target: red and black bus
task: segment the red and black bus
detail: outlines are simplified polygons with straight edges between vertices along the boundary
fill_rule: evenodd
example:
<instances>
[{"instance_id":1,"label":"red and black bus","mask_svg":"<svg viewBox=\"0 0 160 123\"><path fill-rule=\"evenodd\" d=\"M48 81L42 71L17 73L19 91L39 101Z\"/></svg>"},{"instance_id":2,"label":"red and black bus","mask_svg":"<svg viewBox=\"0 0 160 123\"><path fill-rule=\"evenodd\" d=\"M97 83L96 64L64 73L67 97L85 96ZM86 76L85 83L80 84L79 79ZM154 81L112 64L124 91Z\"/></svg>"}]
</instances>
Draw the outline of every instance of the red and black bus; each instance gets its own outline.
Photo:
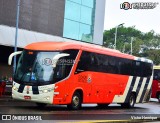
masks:
<instances>
[{"instance_id":1,"label":"red and black bus","mask_svg":"<svg viewBox=\"0 0 160 123\"><path fill-rule=\"evenodd\" d=\"M154 73L153 78L152 89L152 93L151 97L153 98L157 98L160 103L160 66L154 66Z\"/></svg>"}]
</instances>

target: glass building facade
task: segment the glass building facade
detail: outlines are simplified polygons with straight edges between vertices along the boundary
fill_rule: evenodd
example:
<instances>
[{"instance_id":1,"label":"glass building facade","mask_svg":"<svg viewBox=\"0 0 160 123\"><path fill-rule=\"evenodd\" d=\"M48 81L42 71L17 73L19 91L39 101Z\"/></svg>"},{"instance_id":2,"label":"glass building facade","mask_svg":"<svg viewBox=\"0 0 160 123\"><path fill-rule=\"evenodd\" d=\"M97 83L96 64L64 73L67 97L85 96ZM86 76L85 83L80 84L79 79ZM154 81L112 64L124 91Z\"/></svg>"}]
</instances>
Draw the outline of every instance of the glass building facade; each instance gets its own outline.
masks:
<instances>
[{"instance_id":1,"label":"glass building facade","mask_svg":"<svg viewBox=\"0 0 160 123\"><path fill-rule=\"evenodd\" d=\"M95 12L96 0L65 0L65 9L64 22L63 37L68 38L69 38L82 41L91 42L93 41L94 26Z\"/></svg>"},{"instance_id":2,"label":"glass building facade","mask_svg":"<svg viewBox=\"0 0 160 123\"><path fill-rule=\"evenodd\" d=\"M34 42L47 41L73 41L69 39L71 39L80 41L84 41L102 45L103 43L103 30L104 24L105 2L107 0L21 0L20 5L19 29L19 35L17 45L19 48L23 48L27 45ZM9 55L13 52L15 32L17 0L0 0L0 48L4 53L0 52L0 55L4 58L0 60L0 79L7 76L11 78L13 74L12 71L12 67L9 67L7 62Z\"/></svg>"}]
</instances>

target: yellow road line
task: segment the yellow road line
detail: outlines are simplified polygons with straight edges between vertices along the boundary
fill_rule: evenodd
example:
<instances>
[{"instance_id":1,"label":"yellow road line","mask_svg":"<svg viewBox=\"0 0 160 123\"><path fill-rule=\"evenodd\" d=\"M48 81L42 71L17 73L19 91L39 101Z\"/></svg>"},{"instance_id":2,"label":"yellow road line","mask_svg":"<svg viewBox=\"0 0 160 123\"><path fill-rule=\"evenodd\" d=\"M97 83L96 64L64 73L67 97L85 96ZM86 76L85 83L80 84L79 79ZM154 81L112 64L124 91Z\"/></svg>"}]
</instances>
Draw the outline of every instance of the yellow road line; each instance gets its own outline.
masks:
<instances>
[{"instance_id":1,"label":"yellow road line","mask_svg":"<svg viewBox=\"0 0 160 123\"><path fill-rule=\"evenodd\" d=\"M120 122L124 123L125 122L132 122L129 120L95 120L91 121L93 120L80 121L73 121L75 120L71 121L61 122L62 123L70 123L68 122L73 123L109 123Z\"/></svg>"},{"instance_id":2,"label":"yellow road line","mask_svg":"<svg viewBox=\"0 0 160 123\"><path fill-rule=\"evenodd\" d=\"M86 120L82 121L78 120L80 121L73 120L69 120L71 121L58 122L61 123L118 123L116 122L123 123L129 123L130 121L130 123L134 122L132 123L137 122L146 122L150 121L154 122L155 121L156 122L160 120L152 120L154 121L150 120Z\"/></svg>"}]
</instances>

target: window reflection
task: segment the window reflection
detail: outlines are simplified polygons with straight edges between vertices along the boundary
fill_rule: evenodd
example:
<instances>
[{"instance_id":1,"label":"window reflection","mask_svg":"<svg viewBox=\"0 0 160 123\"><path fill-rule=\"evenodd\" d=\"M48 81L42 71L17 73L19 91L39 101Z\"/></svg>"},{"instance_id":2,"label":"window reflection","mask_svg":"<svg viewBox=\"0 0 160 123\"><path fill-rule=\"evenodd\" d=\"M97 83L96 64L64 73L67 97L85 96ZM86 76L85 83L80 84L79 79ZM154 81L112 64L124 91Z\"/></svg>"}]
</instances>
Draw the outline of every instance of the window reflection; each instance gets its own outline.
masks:
<instances>
[{"instance_id":1,"label":"window reflection","mask_svg":"<svg viewBox=\"0 0 160 123\"><path fill-rule=\"evenodd\" d=\"M91 23L92 19L92 9L84 6L82 6L81 9L81 20L79 20L83 23L87 24L92 25L92 21Z\"/></svg>"},{"instance_id":2,"label":"window reflection","mask_svg":"<svg viewBox=\"0 0 160 123\"><path fill-rule=\"evenodd\" d=\"M93 8L94 4L94 0L82 0L82 5L83 5Z\"/></svg>"},{"instance_id":3,"label":"window reflection","mask_svg":"<svg viewBox=\"0 0 160 123\"><path fill-rule=\"evenodd\" d=\"M150 77L152 75L152 71L153 65L154 64L150 63L128 59L117 57L113 57L113 56L96 53L86 52L88 51L83 51L79 61L76 69L76 73L88 71L98 72L114 74L125 75L135 76L142 77ZM137 63L138 61L138 65ZM82 71L79 71L80 70Z\"/></svg>"},{"instance_id":4,"label":"window reflection","mask_svg":"<svg viewBox=\"0 0 160 123\"><path fill-rule=\"evenodd\" d=\"M64 22L64 31L63 36L68 38L77 39L78 41L79 29L79 23L77 22L65 19Z\"/></svg>"},{"instance_id":5,"label":"window reflection","mask_svg":"<svg viewBox=\"0 0 160 123\"><path fill-rule=\"evenodd\" d=\"M65 13L65 17L66 19L70 19L75 21L79 21L80 19L80 14L81 8L80 4L77 4L70 1L67 1L66 4Z\"/></svg>"},{"instance_id":6,"label":"window reflection","mask_svg":"<svg viewBox=\"0 0 160 123\"><path fill-rule=\"evenodd\" d=\"M91 27L91 26L84 24L80 24L80 31L79 36L79 40L90 42L92 41Z\"/></svg>"},{"instance_id":7,"label":"window reflection","mask_svg":"<svg viewBox=\"0 0 160 123\"><path fill-rule=\"evenodd\" d=\"M81 0L70 0L68 1L73 1L73 2L81 4ZM91 1L92 1L93 0L91 0Z\"/></svg>"},{"instance_id":8,"label":"window reflection","mask_svg":"<svg viewBox=\"0 0 160 123\"><path fill-rule=\"evenodd\" d=\"M92 42L93 38L94 20L94 14L95 0L66 0L65 9L64 27L63 33L63 37L79 40L90 42Z\"/></svg>"}]
</instances>

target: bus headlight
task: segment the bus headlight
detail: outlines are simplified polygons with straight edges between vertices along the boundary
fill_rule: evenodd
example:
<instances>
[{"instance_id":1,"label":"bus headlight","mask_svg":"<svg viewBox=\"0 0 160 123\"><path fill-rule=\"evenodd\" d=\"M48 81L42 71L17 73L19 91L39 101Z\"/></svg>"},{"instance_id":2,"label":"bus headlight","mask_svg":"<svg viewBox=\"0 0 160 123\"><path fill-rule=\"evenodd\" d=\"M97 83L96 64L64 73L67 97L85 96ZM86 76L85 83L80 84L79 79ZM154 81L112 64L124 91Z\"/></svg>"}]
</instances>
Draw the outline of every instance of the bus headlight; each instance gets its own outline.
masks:
<instances>
[{"instance_id":1,"label":"bus headlight","mask_svg":"<svg viewBox=\"0 0 160 123\"><path fill-rule=\"evenodd\" d=\"M50 89L39 90L40 93L47 93L52 91L54 89L48 88Z\"/></svg>"},{"instance_id":2,"label":"bus headlight","mask_svg":"<svg viewBox=\"0 0 160 123\"><path fill-rule=\"evenodd\" d=\"M13 90L16 90L17 92L18 88L14 86L13 86Z\"/></svg>"},{"instance_id":3,"label":"bus headlight","mask_svg":"<svg viewBox=\"0 0 160 123\"><path fill-rule=\"evenodd\" d=\"M43 93L47 93L52 91L52 89L47 89L43 90Z\"/></svg>"}]
</instances>

